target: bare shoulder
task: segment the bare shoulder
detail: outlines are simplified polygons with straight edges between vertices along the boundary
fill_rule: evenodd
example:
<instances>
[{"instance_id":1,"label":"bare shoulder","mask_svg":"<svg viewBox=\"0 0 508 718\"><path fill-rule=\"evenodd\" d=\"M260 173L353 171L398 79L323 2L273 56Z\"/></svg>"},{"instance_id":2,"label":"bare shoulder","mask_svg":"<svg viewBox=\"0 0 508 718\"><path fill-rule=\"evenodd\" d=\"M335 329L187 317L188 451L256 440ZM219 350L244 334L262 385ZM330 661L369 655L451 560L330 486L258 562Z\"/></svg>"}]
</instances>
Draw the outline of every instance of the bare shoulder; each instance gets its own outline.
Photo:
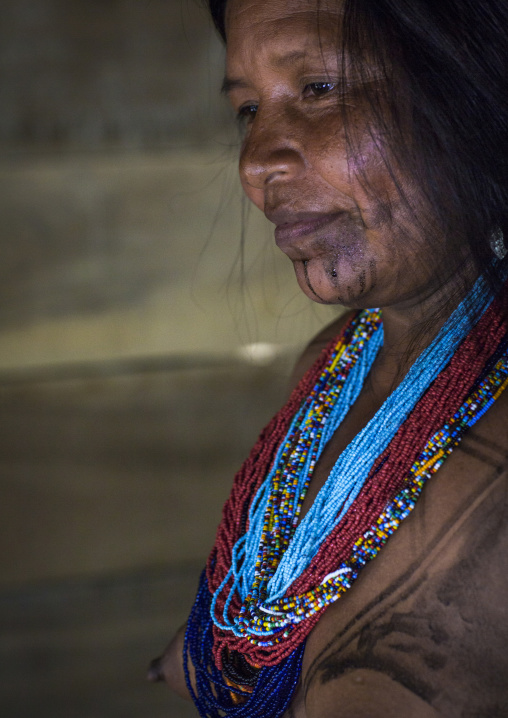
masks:
<instances>
[{"instance_id":1,"label":"bare shoulder","mask_svg":"<svg viewBox=\"0 0 508 718\"><path fill-rule=\"evenodd\" d=\"M346 311L324 328L311 340L297 360L291 375L288 388L293 389L304 374L316 360L322 351L334 337L338 335L341 330L354 314L354 311Z\"/></svg>"},{"instance_id":2,"label":"bare shoulder","mask_svg":"<svg viewBox=\"0 0 508 718\"><path fill-rule=\"evenodd\" d=\"M416 507L375 560L366 567L353 587L325 613L308 638L302 673L302 685L293 708L294 718L428 718L494 718L508 715L508 650L508 414L508 391L465 437L462 443L426 487Z\"/></svg>"}]
</instances>

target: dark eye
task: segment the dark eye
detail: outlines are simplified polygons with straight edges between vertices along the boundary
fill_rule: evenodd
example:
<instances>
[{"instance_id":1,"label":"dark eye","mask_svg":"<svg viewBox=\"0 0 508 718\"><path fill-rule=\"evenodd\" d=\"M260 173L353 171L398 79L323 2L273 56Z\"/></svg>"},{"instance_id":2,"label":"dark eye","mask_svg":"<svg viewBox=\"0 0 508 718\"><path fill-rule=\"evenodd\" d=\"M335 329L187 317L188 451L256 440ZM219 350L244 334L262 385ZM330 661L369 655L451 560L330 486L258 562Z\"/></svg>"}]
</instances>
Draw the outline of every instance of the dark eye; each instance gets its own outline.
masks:
<instances>
[{"instance_id":1,"label":"dark eye","mask_svg":"<svg viewBox=\"0 0 508 718\"><path fill-rule=\"evenodd\" d=\"M327 94L331 92L336 89L337 84L333 82L314 82L306 85L304 89L304 95L311 96L319 97Z\"/></svg>"},{"instance_id":2,"label":"dark eye","mask_svg":"<svg viewBox=\"0 0 508 718\"><path fill-rule=\"evenodd\" d=\"M240 124L248 123L253 121L255 117L257 112L258 106L254 104L248 104L241 107L240 108L237 113L237 119Z\"/></svg>"}]
</instances>

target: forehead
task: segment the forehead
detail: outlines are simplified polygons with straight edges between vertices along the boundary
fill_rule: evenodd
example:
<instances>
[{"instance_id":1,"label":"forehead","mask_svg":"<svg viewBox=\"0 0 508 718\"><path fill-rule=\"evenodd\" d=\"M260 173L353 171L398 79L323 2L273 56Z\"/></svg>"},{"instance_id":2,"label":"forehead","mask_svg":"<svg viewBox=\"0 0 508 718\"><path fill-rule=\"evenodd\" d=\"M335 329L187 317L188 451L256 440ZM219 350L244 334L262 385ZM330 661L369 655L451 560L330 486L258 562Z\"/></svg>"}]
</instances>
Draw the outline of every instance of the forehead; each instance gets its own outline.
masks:
<instances>
[{"instance_id":1,"label":"forehead","mask_svg":"<svg viewBox=\"0 0 508 718\"><path fill-rule=\"evenodd\" d=\"M241 50L244 45L256 46L260 50L268 43L278 42L312 46L317 43L326 45L329 40L336 48L342 13L342 0L228 0L226 11L226 33L228 54Z\"/></svg>"}]
</instances>

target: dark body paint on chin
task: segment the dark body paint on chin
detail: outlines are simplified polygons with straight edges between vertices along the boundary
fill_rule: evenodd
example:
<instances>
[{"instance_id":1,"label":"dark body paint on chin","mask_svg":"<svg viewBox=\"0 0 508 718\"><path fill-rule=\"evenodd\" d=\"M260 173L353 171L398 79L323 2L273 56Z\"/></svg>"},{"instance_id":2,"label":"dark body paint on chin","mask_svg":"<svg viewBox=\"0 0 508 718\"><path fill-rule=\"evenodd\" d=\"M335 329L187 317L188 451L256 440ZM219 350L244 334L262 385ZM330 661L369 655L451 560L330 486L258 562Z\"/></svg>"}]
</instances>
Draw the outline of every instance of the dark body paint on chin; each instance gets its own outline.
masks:
<instances>
[{"instance_id":1,"label":"dark body paint on chin","mask_svg":"<svg viewBox=\"0 0 508 718\"><path fill-rule=\"evenodd\" d=\"M359 278L360 292L362 295L365 291L366 287L366 271L364 270L360 273Z\"/></svg>"},{"instance_id":2,"label":"dark body paint on chin","mask_svg":"<svg viewBox=\"0 0 508 718\"><path fill-rule=\"evenodd\" d=\"M377 283L377 268L376 261L374 258L370 260L369 265L370 275L371 287L372 289L376 287Z\"/></svg>"},{"instance_id":3,"label":"dark body paint on chin","mask_svg":"<svg viewBox=\"0 0 508 718\"><path fill-rule=\"evenodd\" d=\"M325 272L331 282L339 292L341 283L340 274L340 265L346 263L357 275L352 285L347 285L345 293L336 294L336 301L346 305L349 298L364 294L366 290L374 287L375 281L367 288L367 276L376 279L376 272L371 269L375 259L369 261L369 272L360 268L363 263L367 244L363 231L349 215L344 214L339 236L336 228L331 232L313 240L307 250L310 256L322 259ZM309 259L302 260L306 285L314 296L322 303L329 304L334 303L326 300L317 293L309 277L308 266Z\"/></svg>"},{"instance_id":4,"label":"dark body paint on chin","mask_svg":"<svg viewBox=\"0 0 508 718\"><path fill-rule=\"evenodd\" d=\"M363 295L367 291L371 291L376 287L377 281L377 275L376 260L372 258L369 263L368 274L366 270L361 271L358 278L359 290L359 296ZM347 304L348 298L341 295L337 295L337 300L343 304ZM350 298L352 295L352 288L348 286L347 291ZM370 283L367 285L367 275L370 279Z\"/></svg>"},{"instance_id":5,"label":"dark body paint on chin","mask_svg":"<svg viewBox=\"0 0 508 718\"><path fill-rule=\"evenodd\" d=\"M308 270L308 260L303 260L303 264L305 280L307 285L309 289L319 301L325 304L329 304L329 302L320 297L314 289L310 281Z\"/></svg>"},{"instance_id":6,"label":"dark body paint on chin","mask_svg":"<svg viewBox=\"0 0 508 718\"><path fill-rule=\"evenodd\" d=\"M370 259L368 269L364 269L359 272L357 281L359 291L356 295L361 296L367 291L372 291L375 287L377 282L376 259ZM331 282L338 288L339 281L335 262L331 261L328 266L327 273L331 277ZM346 295L340 294L336 295L337 301L343 304L347 304L348 300L354 296L353 287L347 286Z\"/></svg>"}]
</instances>

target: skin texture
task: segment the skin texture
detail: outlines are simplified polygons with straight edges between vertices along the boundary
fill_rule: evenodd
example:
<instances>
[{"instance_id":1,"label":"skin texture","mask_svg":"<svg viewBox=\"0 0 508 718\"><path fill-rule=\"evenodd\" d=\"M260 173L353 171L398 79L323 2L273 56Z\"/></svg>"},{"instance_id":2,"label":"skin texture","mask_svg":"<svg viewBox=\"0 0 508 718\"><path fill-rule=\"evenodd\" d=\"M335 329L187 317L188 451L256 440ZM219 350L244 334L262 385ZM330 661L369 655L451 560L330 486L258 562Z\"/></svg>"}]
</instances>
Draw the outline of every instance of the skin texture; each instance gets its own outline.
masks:
<instances>
[{"instance_id":1,"label":"skin texture","mask_svg":"<svg viewBox=\"0 0 508 718\"><path fill-rule=\"evenodd\" d=\"M425 489L412 515L405 522L376 559L365 568L355 587L326 612L307 641L300 690L287 717L302 718L405 716L445 716L449 718L491 718L508 715L508 692L505 679L508 668L507 642L508 548L507 494L508 484L508 402L505 395L475 427Z\"/></svg>"},{"instance_id":2,"label":"skin texture","mask_svg":"<svg viewBox=\"0 0 508 718\"><path fill-rule=\"evenodd\" d=\"M306 642L301 684L285 718L502 718L508 715L508 693L505 677L508 673L508 444L508 395L504 394L466 437L426 487L412 515L408 518L376 559L365 568L354 587L326 611ZM187 697L181 663L183 634L181 630L160 659L157 674L182 696ZM327 341L339 331L345 317L323 330L310 344L296 368L294 379L315 359ZM321 461L315 479L327 470Z\"/></svg>"},{"instance_id":3,"label":"skin texture","mask_svg":"<svg viewBox=\"0 0 508 718\"><path fill-rule=\"evenodd\" d=\"M314 301L340 304L352 307L381 306L400 321L413 321L441 297L443 264L450 268L445 280L451 283L460 263L449 256L444 242L430 250L429 242L416 231L415 217L426 211L410 180L398 175L396 185L384 159L387 150L367 115L361 84L352 77L348 83L346 96L339 98L337 85L341 72L336 40L340 31L340 3L321 3L319 11L316 0L269 1L230 0L227 10L227 64L225 89L246 130L240 156L240 178L247 197L277 225L275 240L292 261L300 287ZM341 103L346 104L357 146L354 157L348 157ZM383 82L374 68L368 72L373 86ZM397 184L411 204L401 198ZM323 226L301 226L309 223Z\"/></svg>"},{"instance_id":4,"label":"skin texture","mask_svg":"<svg viewBox=\"0 0 508 718\"><path fill-rule=\"evenodd\" d=\"M450 250L450 244L417 228L433 226L416 184L385 163L388 151L369 119L359 84L352 81L341 98L336 90L341 67L337 60L341 3L312 0L229 0L226 17L227 64L224 88L246 131L240 154L240 178L247 196L276 225L275 241L293 263L299 286L313 301L342 304L352 308L382 306L386 341L359 397L318 461L302 510L304 516L342 450L367 423L401 379L418 353L428 344L474 278L467 255ZM347 594L325 612L307 641L300 686L286 718L432 718L436 716L482 718L508 715L508 694L503 676L508 674L507 628L508 566L507 492L508 446L508 398L504 395L469 434L428 485L415 510ZM152 679L160 678L184 696L180 634L152 670ZM326 329L311 343L297 366L294 380L312 363L325 343L339 331L343 318ZM344 134L340 101L347 104L357 150L351 158ZM383 82L372 67L369 82Z\"/></svg>"}]
</instances>

